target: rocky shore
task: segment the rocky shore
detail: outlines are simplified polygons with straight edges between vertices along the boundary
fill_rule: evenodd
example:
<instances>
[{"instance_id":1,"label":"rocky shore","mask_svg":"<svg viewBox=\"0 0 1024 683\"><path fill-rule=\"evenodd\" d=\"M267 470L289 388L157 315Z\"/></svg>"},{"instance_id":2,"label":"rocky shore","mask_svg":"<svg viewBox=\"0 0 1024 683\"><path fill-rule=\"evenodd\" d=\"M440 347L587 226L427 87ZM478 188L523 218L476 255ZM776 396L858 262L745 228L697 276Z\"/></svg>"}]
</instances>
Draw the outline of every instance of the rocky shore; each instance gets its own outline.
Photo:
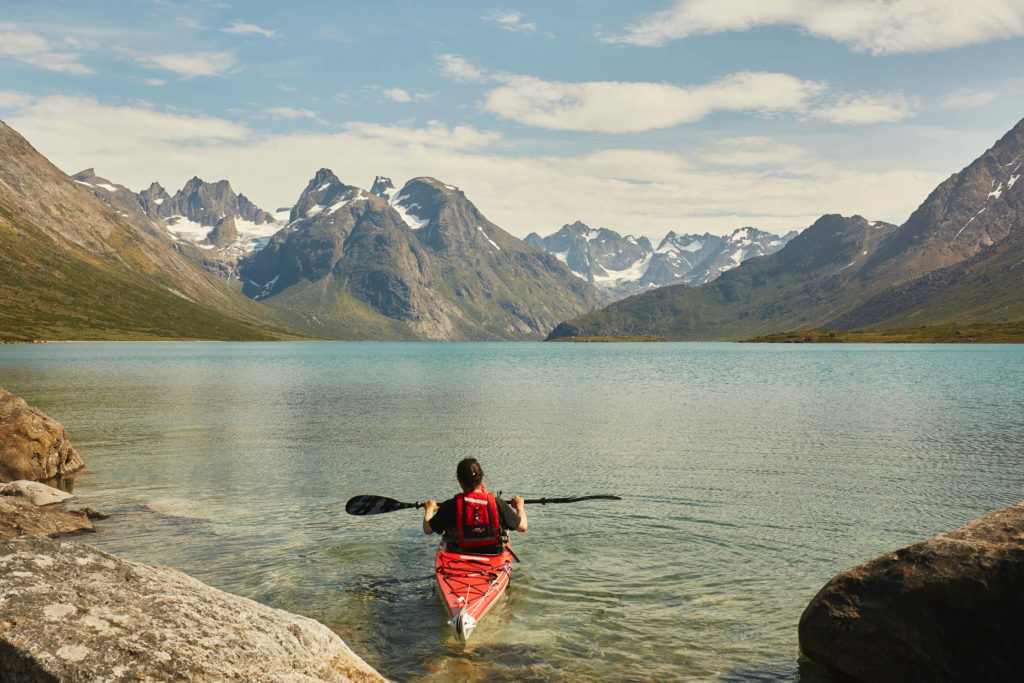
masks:
<instances>
[{"instance_id":1,"label":"rocky shore","mask_svg":"<svg viewBox=\"0 0 1024 683\"><path fill-rule=\"evenodd\" d=\"M215 589L173 569L130 562L59 535L93 531L92 520L107 516L90 508L76 510L65 507L73 495L32 480L67 476L85 467L62 425L0 388L0 679L6 683L49 681L196 681L219 680L256 681L386 681L333 632L321 623Z\"/></svg>"},{"instance_id":2,"label":"rocky shore","mask_svg":"<svg viewBox=\"0 0 1024 683\"><path fill-rule=\"evenodd\" d=\"M1024 527L1024 503L988 513L962 527L874 559L832 578L809 604L798 623L801 652L850 681L1020 681L1024 667Z\"/></svg>"}]
</instances>

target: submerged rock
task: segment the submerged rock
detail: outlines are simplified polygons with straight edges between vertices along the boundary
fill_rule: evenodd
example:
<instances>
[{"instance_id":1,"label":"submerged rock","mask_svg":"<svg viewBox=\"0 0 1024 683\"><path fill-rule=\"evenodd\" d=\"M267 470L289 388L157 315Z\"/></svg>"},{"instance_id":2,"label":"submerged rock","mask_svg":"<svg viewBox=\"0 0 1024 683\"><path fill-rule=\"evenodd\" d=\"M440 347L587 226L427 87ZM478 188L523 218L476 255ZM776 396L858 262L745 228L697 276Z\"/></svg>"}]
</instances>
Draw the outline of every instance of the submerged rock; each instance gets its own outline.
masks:
<instances>
[{"instance_id":1,"label":"submerged rock","mask_svg":"<svg viewBox=\"0 0 1024 683\"><path fill-rule=\"evenodd\" d=\"M64 476L80 470L84 465L77 451L72 447L66 430L61 424L0 387L0 481L9 481L18 479L37 480Z\"/></svg>"},{"instance_id":2,"label":"submerged rock","mask_svg":"<svg viewBox=\"0 0 1024 683\"><path fill-rule=\"evenodd\" d=\"M60 506L37 506L22 498L0 496L0 542L23 535L35 534L50 535L94 530L87 511L69 511ZM3 582L4 570L0 567L0 582ZM1 675L0 680L5 680Z\"/></svg>"},{"instance_id":3,"label":"submerged rock","mask_svg":"<svg viewBox=\"0 0 1024 683\"><path fill-rule=\"evenodd\" d=\"M849 679L861 681L939 681L1019 680L1024 666L1024 558L1024 503L987 514L960 528L879 557L834 577L809 604L799 622L799 642L804 654Z\"/></svg>"},{"instance_id":4,"label":"submerged rock","mask_svg":"<svg viewBox=\"0 0 1024 683\"><path fill-rule=\"evenodd\" d=\"M220 591L171 569L128 562L83 544L34 536L0 543L0 672L5 680L83 680L124 681L149 680L326 681L381 681L386 680L350 650L339 637L319 622Z\"/></svg>"}]
</instances>

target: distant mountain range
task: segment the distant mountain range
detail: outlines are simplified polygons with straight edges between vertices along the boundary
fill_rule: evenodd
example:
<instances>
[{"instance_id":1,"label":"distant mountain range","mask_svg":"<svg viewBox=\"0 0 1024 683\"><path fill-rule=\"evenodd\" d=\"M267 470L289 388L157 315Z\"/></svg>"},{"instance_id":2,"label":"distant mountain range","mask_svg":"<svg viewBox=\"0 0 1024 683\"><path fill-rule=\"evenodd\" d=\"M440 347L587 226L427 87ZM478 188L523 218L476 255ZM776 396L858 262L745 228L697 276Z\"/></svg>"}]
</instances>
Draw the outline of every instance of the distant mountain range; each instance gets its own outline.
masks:
<instances>
[{"instance_id":1,"label":"distant mountain range","mask_svg":"<svg viewBox=\"0 0 1024 683\"><path fill-rule=\"evenodd\" d=\"M700 287L671 286L645 293L560 324L549 337L657 335L672 339L742 339L770 333L813 328L839 329L905 327L927 325L1024 321L1024 183L1019 182L1024 166L1024 121L1020 122L977 160L939 185L902 226L895 226L854 216L825 215L775 254L748 261Z\"/></svg>"},{"instance_id":2,"label":"distant mountain range","mask_svg":"<svg viewBox=\"0 0 1024 683\"><path fill-rule=\"evenodd\" d=\"M0 245L9 272L0 271L0 290L9 306L0 315L0 338L277 338L300 335L337 339L541 339L558 321L598 307L602 301L595 287L577 277L558 259L514 237L486 219L458 188L430 178L416 178L396 192L389 178L377 177L370 192L343 183L326 168L318 172L291 207L272 215L232 189L228 180L208 184L195 176L173 195L156 183L138 194L87 169L69 179L12 130L3 124L0 141L0 227L9 226ZM70 288L77 268L89 274L89 264L78 264L78 257L111 265L113 271L92 274ZM150 288L210 310L185 312L180 301L155 305ZM35 242L22 238L18 226L31 227ZM41 295L51 305L37 311ZM29 268L38 268L41 277L31 278Z\"/></svg>"},{"instance_id":3,"label":"distant mountain range","mask_svg":"<svg viewBox=\"0 0 1024 683\"><path fill-rule=\"evenodd\" d=\"M667 234L655 249L650 241L575 222L544 238L534 233L522 242L488 220L460 189L433 178L414 178L398 189L390 179L379 175L368 190L344 183L328 169L318 170L291 207L270 213L234 191L226 179L211 184L194 177L173 194L155 183L138 194L87 169L70 178L53 166L12 129L0 124L0 339L285 339L290 338L487 340L579 336L657 335L673 339L740 339L797 329L910 327L931 324L1016 322L1024 320L1024 120L973 163L938 186L903 225L826 214L798 235L775 236L747 226L728 236ZM597 310L608 298L637 294Z\"/></svg>"},{"instance_id":4,"label":"distant mountain range","mask_svg":"<svg viewBox=\"0 0 1024 683\"><path fill-rule=\"evenodd\" d=\"M748 259L778 251L798 233L793 231L782 237L750 227L739 228L729 236L668 233L655 249L646 237L622 236L617 232L604 228L593 229L577 220L545 238L534 232L524 238L526 242L538 246L567 264L576 275L591 282L609 299L616 300L655 288L673 284L699 285L710 281Z\"/></svg>"}]
</instances>

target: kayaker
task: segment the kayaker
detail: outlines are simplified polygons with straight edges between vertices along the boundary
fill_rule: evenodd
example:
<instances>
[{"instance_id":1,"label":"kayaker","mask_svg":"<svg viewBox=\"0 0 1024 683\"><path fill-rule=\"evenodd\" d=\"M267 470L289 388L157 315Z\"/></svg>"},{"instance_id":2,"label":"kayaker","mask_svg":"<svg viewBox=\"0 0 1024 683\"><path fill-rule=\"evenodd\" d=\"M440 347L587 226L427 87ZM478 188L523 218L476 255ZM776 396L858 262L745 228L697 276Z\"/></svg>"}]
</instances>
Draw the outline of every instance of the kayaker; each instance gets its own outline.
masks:
<instances>
[{"instance_id":1,"label":"kayaker","mask_svg":"<svg viewBox=\"0 0 1024 683\"><path fill-rule=\"evenodd\" d=\"M483 469L475 458L467 458L459 462L456 473L458 481L463 492L439 504L433 499L425 501L423 528L425 534L439 533L445 535L446 542L452 548L476 554L489 554L501 552L505 530L513 529L519 532L525 532L528 526L523 497L517 496L512 499L515 510L506 502L487 491L483 481Z\"/></svg>"}]
</instances>

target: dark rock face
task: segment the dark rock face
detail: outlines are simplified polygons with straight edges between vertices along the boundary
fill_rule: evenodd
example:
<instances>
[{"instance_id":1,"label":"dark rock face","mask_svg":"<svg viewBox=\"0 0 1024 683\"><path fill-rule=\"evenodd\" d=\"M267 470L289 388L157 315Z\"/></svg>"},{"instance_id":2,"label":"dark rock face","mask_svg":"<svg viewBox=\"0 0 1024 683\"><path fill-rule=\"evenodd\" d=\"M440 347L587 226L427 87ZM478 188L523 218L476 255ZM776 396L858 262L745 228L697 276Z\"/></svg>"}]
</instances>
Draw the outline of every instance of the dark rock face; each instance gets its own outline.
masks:
<instances>
[{"instance_id":1,"label":"dark rock face","mask_svg":"<svg viewBox=\"0 0 1024 683\"><path fill-rule=\"evenodd\" d=\"M166 192L155 183L140 196L140 201L153 218L165 219L175 216L183 216L191 221L205 226L216 227L219 221L228 216L237 217L259 224L274 222L273 216L257 207L243 195L236 195L227 180L221 180L216 183L208 183L194 176L175 195L168 197Z\"/></svg>"},{"instance_id":2,"label":"dark rock face","mask_svg":"<svg viewBox=\"0 0 1024 683\"><path fill-rule=\"evenodd\" d=\"M860 681L1019 681L1024 667L1024 650L1021 646L1024 607L1024 503L983 515L965 526L870 561L833 578L808 605L799 622L800 648L806 655L850 679Z\"/></svg>"},{"instance_id":3,"label":"dark rock face","mask_svg":"<svg viewBox=\"0 0 1024 683\"><path fill-rule=\"evenodd\" d=\"M385 199L390 199L395 187L391 179L383 176L376 176L373 184L369 192L374 195L379 196Z\"/></svg>"},{"instance_id":4,"label":"dark rock face","mask_svg":"<svg viewBox=\"0 0 1024 683\"><path fill-rule=\"evenodd\" d=\"M218 680L255 681L382 681L386 680L351 651L339 637L319 622L220 591L171 569L128 562L80 543L31 536L0 543L0 671L5 681Z\"/></svg>"},{"instance_id":5,"label":"dark rock face","mask_svg":"<svg viewBox=\"0 0 1024 683\"><path fill-rule=\"evenodd\" d=\"M25 401L0 388L0 480L7 481L18 479L38 480L69 475L81 469L84 465L77 451L72 447L67 432L62 425L33 407L28 406Z\"/></svg>"},{"instance_id":6,"label":"dark rock face","mask_svg":"<svg viewBox=\"0 0 1024 683\"><path fill-rule=\"evenodd\" d=\"M290 221L263 249L242 263L243 294L299 312L308 322L325 330L325 335L344 338L417 339L536 339L563 316L560 311L587 311L598 304L597 292L588 284L572 276L563 263L535 248L525 244L486 219L459 189L432 178L415 178L397 192L390 192L390 180L378 176L373 193L342 183L329 169L321 169L306 187L291 212Z\"/></svg>"}]
</instances>

